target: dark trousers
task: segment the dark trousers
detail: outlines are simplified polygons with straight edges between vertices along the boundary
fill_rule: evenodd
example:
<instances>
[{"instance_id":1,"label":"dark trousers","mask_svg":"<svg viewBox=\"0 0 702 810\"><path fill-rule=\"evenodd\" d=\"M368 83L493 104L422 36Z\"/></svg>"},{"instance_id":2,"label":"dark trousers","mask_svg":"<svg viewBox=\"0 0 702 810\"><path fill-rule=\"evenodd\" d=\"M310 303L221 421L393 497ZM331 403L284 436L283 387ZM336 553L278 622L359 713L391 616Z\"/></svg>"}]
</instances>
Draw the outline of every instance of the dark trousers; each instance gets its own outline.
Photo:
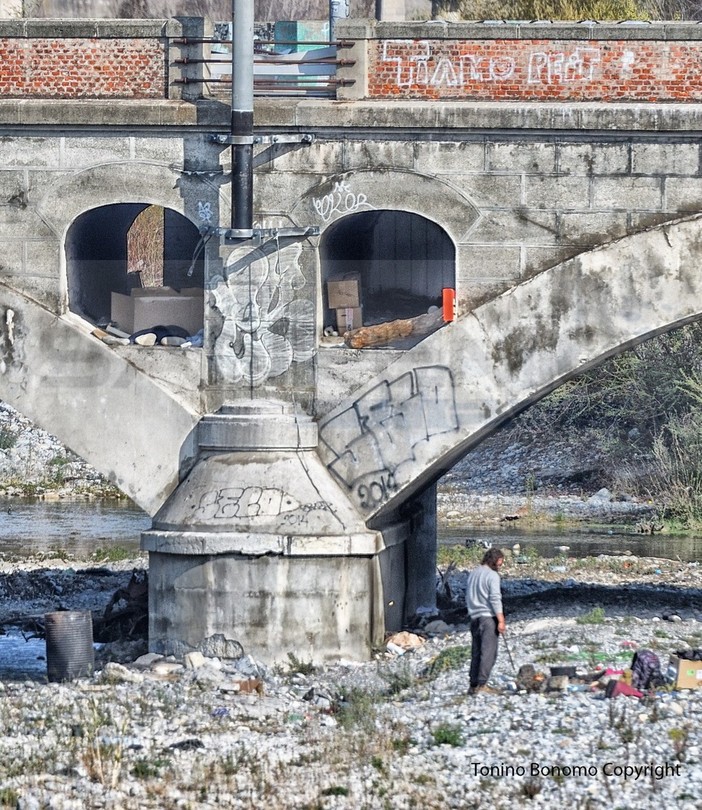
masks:
<instances>
[{"instance_id":1,"label":"dark trousers","mask_svg":"<svg viewBox=\"0 0 702 810\"><path fill-rule=\"evenodd\" d=\"M472 620L470 626L472 641L470 676L470 686L474 688L486 684L497 657L498 643L497 621L495 617L480 617Z\"/></svg>"}]
</instances>

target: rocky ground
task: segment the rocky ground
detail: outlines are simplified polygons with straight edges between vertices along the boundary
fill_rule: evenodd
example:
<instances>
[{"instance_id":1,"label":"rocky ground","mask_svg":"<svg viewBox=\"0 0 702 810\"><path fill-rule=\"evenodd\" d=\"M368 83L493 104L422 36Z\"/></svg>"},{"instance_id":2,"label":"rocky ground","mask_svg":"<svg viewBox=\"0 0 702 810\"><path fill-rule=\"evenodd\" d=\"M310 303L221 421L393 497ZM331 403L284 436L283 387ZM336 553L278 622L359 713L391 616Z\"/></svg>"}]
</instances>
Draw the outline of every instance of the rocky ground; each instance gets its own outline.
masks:
<instances>
[{"instance_id":1,"label":"rocky ground","mask_svg":"<svg viewBox=\"0 0 702 810\"><path fill-rule=\"evenodd\" d=\"M117 490L89 465L62 445L55 437L45 431L39 429L31 422L5 403L0 402L0 497L83 498L111 498L120 497Z\"/></svg>"},{"instance_id":2,"label":"rocky ground","mask_svg":"<svg viewBox=\"0 0 702 810\"><path fill-rule=\"evenodd\" d=\"M183 807L368 808L465 808L533 806L592 808L599 806L702 808L702 691L658 689L644 699L604 697L605 670L626 668L636 648L654 649L664 663L676 649L702 646L702 566L665 561L616 558L564 562L565 572L543 559L521 563L509 556L503 581L508 617L507 645L502 646L492 681L503 695L467 696L467 656L470 638L460 606L466 571L452 569L442 584L442 595L451 594L443 616L415 633L396 636L368 663L341 662L316 668L290 651L287 664L271 669L249 658L222 660L194 656L186 663L145 656L138 644L107 646L98 654L96 675L64 684L46 684L46 677L9 678L0 684L0 808L179 808ZM57 606L103 610L112 586L128 580L134 561L126 561L109 576L78 568L6 572L0 576L4 609L40 612ZM587 685L580 677L534 695L518 689L514 670L527 662L547 676L552 665L575 665L578 676L601 677Z\"/></svg>"},{"instance_id":3,"label":"rocky ground","mask_svg":"<svg viewBox=\"0 0 702 810\"><path fill-rule=\"evenodd\" d=\"M501 695L467 696L467 655L471 642L461 601L471 550L458 549L455 565L443 567L437 583L442 614L420 628L392 638L368 663L339 662L316 667L287 650L279 656L285 663L271 669L248 657L224 660L193 655L186 663L145 656L142 640L104 645L97 653L95 675L63 684L47 683L44 673L6 676L0 683L0 808L190 808L194 807L399 810L406 808L622 807L702 809L702 690L657 689L641 699L603 696L607 670L626 669L636 648L654 649L665 666L675 650L702 647L702 563L620 557L544 560L509 554L502 579L509 629L491 681ZM452 510L477 521L524 518L549 505L585 520L648 520L656 508L605 486L602 477L571 475L560 448L563 475L544 480L540 471L552 463L543 451L531 456L504 438L468 457L439 490L440 515L450 522ZM99 618L115 589L126 586L143 557L95 569L89 562L42 559L0 564L0 626L60 608L93 610ZM549 687L534 694L519 688L515 675L521 664L533 664ZM549 681L550 666L576 666L575 679Z\"/></svg>"},{"instance_id":4,"label":"rocky ground","mask_svg":"<svg viewBox=\"0 0 702 810\"><path fill-rule=\"evenodd\" d=\"M638 490L630 469L613 469L602 442L602 432L587 431L554 437L529 435L515 427L507 427L492 436L472 451L441 479L438 489L438 509L440 518L449 522L489 523L509 518L533 523L558 521L571 523L586 522L630 524L658 524L663 505L633 494Z\"/></svg>"}]
</instances>

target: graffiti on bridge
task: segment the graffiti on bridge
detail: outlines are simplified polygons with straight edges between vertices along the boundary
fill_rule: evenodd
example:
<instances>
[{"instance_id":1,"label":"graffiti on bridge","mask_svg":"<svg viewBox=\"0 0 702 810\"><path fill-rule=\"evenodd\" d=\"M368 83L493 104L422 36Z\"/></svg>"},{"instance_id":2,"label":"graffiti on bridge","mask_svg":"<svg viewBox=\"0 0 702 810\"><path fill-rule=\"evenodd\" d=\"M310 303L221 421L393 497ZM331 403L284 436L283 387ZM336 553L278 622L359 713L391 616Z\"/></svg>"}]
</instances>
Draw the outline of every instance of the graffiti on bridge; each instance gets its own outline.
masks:
<instances>
[{"instance_id":1,"label":"graffiti on bridge","mask_svg":"<svg viewBox=\"0 0 702 810\"><path fill-rule=\"evenodd\" d=\"M246 487L248 488L232 487L205 492L201 497L195 514L198 519L205 520L222 520L278 517L282 513L294 511L300 507L299 502L290 495L277 488Z\"/></svg>"},{"instance_id":2,"label":"graffiti on bridge","mask_svg":"<svg viewBox=\"0 0 702 810\"><path fill-rule=\"evenodd\" d=\"M334 417L320 429L320 437L332 457L327 466L334 476L350 490L361 509L369 511L390 499L400 486L408 482L419 465L430 461L442 437L459 429L453 376L450 368L436 365L416 368L391 381L384 381L360 397L346 410Z\"/></svg>"},{"instance_id":3,"label":"graffiti on bridge","mask_svg":"<svg viewBox=\"0 0 702 810\"><path fill-rule=\"evenodd\" d=\"M255 252L253 260L235 268L225 278L217 279L212 293L215 307L222 316L223 325L215 344L215 360L221 376L231 382L246 380L253 386L262 385L268 378L282 375L295 363L305 362L313 357L316 347L314 327L314 304L301 292L306 283L300 263L301 246L297 244L283 247L272 255Z\"/></svg>"},{"instance_id":4,"label":"graffiti on bridge","mask_svg":"<svg viewBox=\"0 0 702 810\"><path fill-rule=\"evenodd\" d=\"M197 521L245 521L250 524L259 524L279 519L286 528L307 526L317 513L330 511L328 504L324 501L307 504L302 504L289 493L277 488L266 488L253 486L244 488L240 487L229 487L205 492L201 497L197 508L194 514Z\"/></svg>"},{"instance_id":5,"label":"graffiti on bridge","mask_svg":"<svg viewBox=\"0 0 702 810\"><path fill-rule=\"evenodd\" d=\"M368 203L366 195L360 192L356 193L346 181L334 182L332 191L322 196L313 198L312 202L315 210L326 224L333 216L353 213L361 209L372 209L373 207Z\"/></svg>"},{"instance_id":6,"label":"graffiti on bridge","mask_svg":"<svg viewBox=\"0 0 702 810\"><path fill-rule=\"evenodd\" d=\"M416 51L399 50L398 45L409 45L410 41L384 41L381 61L395 63L395 80L398 87L431 86L461 87L469 83L504 82L524 77L528 84L552 84L558 82L583 82L592 81L601 62L601 54L599 47L576 47L571 51L532 51L527 55L486 54L480 51L468 52L455 56L446 56L436 52L429 41L411 42ZM636 56L630 50L622 55L622 70L630 70Z\"/></svg>"},{"instance_id":7,"label":"graffiti on bridge","mask_svg":"<svg viewBox=\"0 0 702 810\"><path fill-rule=\"evenodd\" d=\"M578 43L566 40L401 40L378 41L376 55L376 69L369 76L369 94L372 98L397 96L398 92L408 97L429 98L449 97L498 100L517 99L547 100L552 99L665 101L683 98L687 101L698 100L702 95L700 87L685 81L684 77L698 72L702 46L699 42L689 42L672 48L651 42L628 40L591 41Z\"/></svg>"}]
</instances>

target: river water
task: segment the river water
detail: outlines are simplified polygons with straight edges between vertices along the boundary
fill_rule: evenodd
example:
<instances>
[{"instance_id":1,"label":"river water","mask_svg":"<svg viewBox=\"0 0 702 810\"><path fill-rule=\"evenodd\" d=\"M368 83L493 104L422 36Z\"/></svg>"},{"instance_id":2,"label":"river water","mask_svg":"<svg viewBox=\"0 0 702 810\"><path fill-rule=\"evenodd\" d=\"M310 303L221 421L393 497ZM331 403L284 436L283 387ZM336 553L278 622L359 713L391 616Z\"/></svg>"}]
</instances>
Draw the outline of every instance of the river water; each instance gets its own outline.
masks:
<instances>
[{"instance_id":1,"label":"river water","mask_svg":"<svg viewBox=\"0 0 702 810\"><path fill-rule=\"evenodd\" d=\"M541 529L534 531L509 528L483 529L439 526L438 537L440 545L469 544L496 545L507 549L519 543L521 553L532 550L542 557L553 558L563 554L574 557L597 556L602 554L617 555L627 554L642 557L655 557L686 562L702 561L702 536L680 535L662 533L651 535L636 533L633 527L629 530L618 528L585 528L573 527L561 530Z\"/></svg>"},{"instance_id":2,"label":"river water","mask_svg":"<svg viewBox=\"0 0 702 810\"><path fill-rule=\"evenodd\" d=\"M150 527L150 517L129 501L35 501L14 499L10 501L0 501L0 559L15 560L31 555L41 554L46 555L56 552L77 559L90 558L96 550L119 547L132 551L139 551L140 533Z\"/></svg>"},{"instance_id":3,"label":"river water","mask_svg":"<svg viewBox=\"0 0 702 810\"><path fill-rule=\"evenodd\" d=\"M0 560L18 560L30 555L58 553L58 556L80 559L90 558L97 549L123 548L135 552L139 550L140 533L150 528L150 519L144 512L128 501L101 502L79 501L25 501L14 499L10 501L0 501ZM568 547L567 555L579 557L603 554L628 554L694 561L702 561L702 536L664 534L646 535L615 528L570 528L562 530L546 529L528 531L511 526L480 530L474 527L440 526L438 539L441 544L470 543L493 544L508 548L519 542L522 550L532 549L542 557L558 557Z\"/></svg>"},{"instance_id":4,"label":"river water","mask_svg":"<svg viewBox=\"0 0 702 810\"><path fill-rule=\"evenodd\" d=\"M0 501L0 561L18 561L29 556L46 555L72 558L81 560L88 559L99 549L106 551L119 547L130 552L138 552L140 543L140 533L150 527L150 518L129 501L94 502L82 501L45 501L13 499ZM47 672L45 639L26 637L18 627L7 627L0 637L0 681L32 680L45 682Z\"/></svg>"}]
</instances>

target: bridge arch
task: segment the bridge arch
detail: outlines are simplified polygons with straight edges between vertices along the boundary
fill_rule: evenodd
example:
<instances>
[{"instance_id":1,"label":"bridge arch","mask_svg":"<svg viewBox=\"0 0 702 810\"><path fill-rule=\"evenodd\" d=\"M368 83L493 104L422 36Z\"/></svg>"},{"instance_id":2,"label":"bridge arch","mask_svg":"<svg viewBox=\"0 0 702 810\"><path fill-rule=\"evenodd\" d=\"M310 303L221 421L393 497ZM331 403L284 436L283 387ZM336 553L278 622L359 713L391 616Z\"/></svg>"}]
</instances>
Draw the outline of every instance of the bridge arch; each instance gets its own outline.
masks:
<instances>
[{"instance_id":1,"label":"bridge arch","mask_svg":"<svg viewBox=\"0 0 702 810\"><path fill-rule=\"evenodd\" d=\"M317 225L322 232L342 217L361 212L387 210L403 211L418 215L441 226L455 245L462 242L468 230L472 227L479 217L477 209L467 197L445 181L415 171L385 168L372 170L355 170L333 176L307 191L291 209L291 216L298 225Z\"/></svg>"},{"instance_id":2,"label":"bridge arch","mask_svg":"<svg viewBox=\"0 0 702 810\"><path fill-rule=\"evenodd\" d=\"M42 189L42 196L32 208L53 240L52 250L36 251L33 272L53 286L54 295L37 296L23 276L4 276L0 285L0 398L52 433L99 470L150 514L155 513L192 465L197 453L195 430L203 405L188 394L190 379L200 380L200 359L178 365L171 377L141 369L134 361L92 337L85 321L68 311L68 277L65 248L71 227L80 216L94 208L138 201L142 205L156 204L176 212L196 228L199 206L208 203L213 216L218 215L219 191L206 181L184 183L180 171L158 163L127 161L96 165L71 173L58 173ZM55 407L70 397L71 408ZM129 414L129 429L125 430L124 414ZM171 380L180 375L178 385Z\"/></svg>"},{"instance_id":3,"label":"bridge arch","mask_svg":"<svg viewBox=\"0 0 702 810\"><path fill-rule=\"evenodd\" d=\"M145 206L157 205L182 215L195 227L203 224L202 211L206 210L213 222L224 210L221 191L205 177L196 183L184 183L182 173L172 166L148 161L125 161L94 165L73 173L60 175L47 185L41 198L37 203L37 214L59 241L61 262L58 281L63 310L68 309L68 272L65 249L72 225L84 214L92 210L109 206L136 202ZM57 268L49 263L45 268L36 269L49 277L55 276ZM47 262L53 262L53 257L47 255Z\"/></svg>"},{"instance_id":4,"label":"bridge arch","mask_svg":"<svg viewBox=\"0 0 702 810\"><path fill-rule=\"evenodd\" d=\"M414 317L426 313L428 308L441 306L442 288L455 288L455 246L442 227L425 217L409 212L393 210L374 210L353 213L336 220L325 232L320 243L320 257L325 311L334 318L335 302L327 290L327 282L351 278L359 280L359 301L350 305L362 309L362 323L368 325L396 319Z\"/></svg>"},{"instance_id":5,"label":"bridge arch","mask_svg":"<svg viewBox=\"0 0 702 810\"><path fill-rule=\"evenodd\" d=\"M467 197L445 181L414 171L389 168L369 170L355 170L333 176L307 191L292 208L290 215L295 223L301 225L315 225L320 228L319 281L323 293L320 297L320 322L326 325L332 315L324 285L329 275L329 258L339 269L342 258L340 250L329 249L338 235L354 224L385 216L388 222L402 218L405 223L422 222L432 231L436 244L432 249L426 248L427 241L422 249L441 265L441 275L451 279L452 283L444 286L457 286L461 271L457 266L458 246L479 218L478 210ZM395 317L422 314L422 310L406 314L399 310ZM374 323L381 319L371 317L368 323ZM450 272L445 269L447 264L451 265ZM434 297L433 285L430 297Z\"/></svg>"},{"instance_id":6,"label":"bridge arch","mask_svg":"<svg viewBox=\"0 0 702 810\"><path fill-rule=\"evenodd\" d=\"M186 287L204 287L204 260L194 258L201 238L198 228L188 219L173 209L137 202L123 202L90 209L77 217L68 229L65 246L68 301L69 310L94 323L104 323L111 319L111 292L129 295L133 287L169 286L179 289Z\"/></svg>"},{"instance_id":7,"label":"bridge arch","mask_svg":"<svg viewBox=\"0 0 702 810\"><path fill-rule=\"evenodd\" d=\"M702 277L698 271L702 253L702 216L698 215L647 230L594 249L537 275L479 307L409 350L321 421L319 451L328 468L371 525L388 519L405 500L425 488L509 417L546 395L571 377L644 340L702 317Z\"/></svg>"}]
</instances>

